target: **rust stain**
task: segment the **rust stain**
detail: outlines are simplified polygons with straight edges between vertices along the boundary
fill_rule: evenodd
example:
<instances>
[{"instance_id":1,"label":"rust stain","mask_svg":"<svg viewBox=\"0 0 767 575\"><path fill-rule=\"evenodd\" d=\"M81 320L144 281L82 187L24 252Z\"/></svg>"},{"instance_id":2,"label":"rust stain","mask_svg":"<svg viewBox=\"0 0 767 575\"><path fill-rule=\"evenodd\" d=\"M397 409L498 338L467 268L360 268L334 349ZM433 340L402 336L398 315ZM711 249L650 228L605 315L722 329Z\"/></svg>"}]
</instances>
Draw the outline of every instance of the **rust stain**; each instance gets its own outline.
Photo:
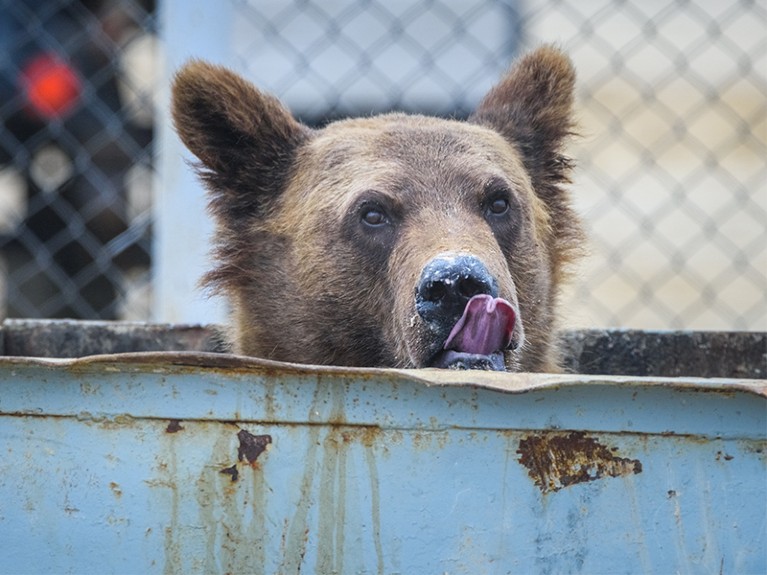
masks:
<instances>
[{"instance_id":1,"label":"rust stain","mask_svg":"<svg viewBox=\"0 0 767 575\"><path fill-rule=\"evenodd\" d=\"M122 490L117 482L110 482L109 485L110 489L115 496L115 497L120 498L122 495Z\"/></svg>"},{"instance_id":2,"label":"rust stain","mask_svg":"<svg viewBox=\"0 0 767 575\"><path fill-rule=\"evenodd\" d=\"M377 443L382 441L381 437L382 433L381 428L374 426L364 426L364 427L344 429L341 433L341 437L344 444L354 443L358 442L366 447L374 447Z\"/></svg>"},{"instance_id":3,"label":"rust stain","mask_svg":"<svg viewBox=\"0 0 767 575\"><path fill-rule=\"evenodd\" d=\"M168 433L176 433L183 430L185 428L181 424L181 420L175 419L169 420L169 422L165 430L167 434Z\"/></svg>"},{"instance_id":4,"label":"rust stain","mask_svg":"<svg viewBox=\"0 0 767 575\"><path fill-rule=\"evenodd\" d=\"M269 435L254 435L242 428L237 435L239 440L238 455L238 460L247 462L252 466L255 464L258 458L272 443L272 437Z\"/></svg>"},{"instance_id":5,"label":"rust stain","mask_svg":"<svg viewBox=\"0 0 767 575\"><path fill-rule=\"evenodd\" d=\"M642 463L638 460L616 456L616 449L611 449L599 443L597 439L582 432L551 432L531 435L521 439L517 452L520 456L519 462L526 467L530 476L543 493L556 491L574 484L592 481L606 477L614 477L642 473Z\"/></svg>"}]
</instances>

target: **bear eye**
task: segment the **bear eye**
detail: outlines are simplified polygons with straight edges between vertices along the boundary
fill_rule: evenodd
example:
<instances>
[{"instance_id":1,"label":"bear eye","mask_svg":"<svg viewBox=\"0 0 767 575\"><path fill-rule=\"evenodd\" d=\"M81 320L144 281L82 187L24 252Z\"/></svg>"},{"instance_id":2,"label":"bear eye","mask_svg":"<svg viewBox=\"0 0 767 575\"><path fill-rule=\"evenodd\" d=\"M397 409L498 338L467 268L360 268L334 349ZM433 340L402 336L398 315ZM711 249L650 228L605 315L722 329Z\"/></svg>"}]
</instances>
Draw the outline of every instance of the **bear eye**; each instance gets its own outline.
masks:
<instances>
[{"instance_id":1,"label":"bear eye","mask_svg":"<svg viewBox=\"0 0 767 575\"><path fill-rule=\"evenodd\" d=\"M486 218L495 218L506 215L511 209L511 192L507 184L502 180L498 178L494 178L485 185L483 206L484 212Z\"/></svg>"},{"instance_id":2,"label":"bear eye","mask_svg":"<svg viewBox=\"0 0 767 575\"><path fill-rule=\"evenodd\" d=\"M380 211L375 209L369 209L364 212L362 219L365 223L372 226L379 226L385 223L386 219L384 214Z\"/></svg>"},{"instance_id":3,"label":"bear eye","mask_svg":"<svg viewBox=\"0 0 767 575\"><path fill-rule=\"evenodd\" d=\"M389 220L385 212L379 206L367 206L362 209L361 214L361 220L368 226L376 228L386 225L389 221Z\"/></svg>"},{"instance_id":4,"label":"bear eye","mask_svg":"<svg viewBox=\"0 0 767 575\"><path fill-rule=\"evenodd\" d=\"M489 203L488 210L490 214L497 215L502 215L506 213L509 209L509 203L507 199L503 198L496 198Z\"/></svg>"}]
</instances>

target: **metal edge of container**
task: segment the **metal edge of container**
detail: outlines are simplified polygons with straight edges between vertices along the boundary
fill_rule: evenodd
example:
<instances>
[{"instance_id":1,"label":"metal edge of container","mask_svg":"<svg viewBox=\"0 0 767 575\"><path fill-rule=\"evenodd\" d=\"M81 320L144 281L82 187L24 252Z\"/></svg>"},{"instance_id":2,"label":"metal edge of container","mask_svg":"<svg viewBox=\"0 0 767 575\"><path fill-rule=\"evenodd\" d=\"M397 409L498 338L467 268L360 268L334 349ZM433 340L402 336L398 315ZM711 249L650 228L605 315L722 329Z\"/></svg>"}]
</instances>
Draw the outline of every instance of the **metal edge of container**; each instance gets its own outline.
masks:
<instances>
[{"instance_id":1,"label":"metal edge of container","mask_svg":"<svg viewBox=\"0 0 767 575\"><path fill-rule=\"evenodd\" d=\"M36 366L53 369L98 371L107 368L111 371L141 371L145 369L153 371L222 370L234 373L276 377L291 376L312 376L335 377L345 381L374 378L394 382L412 381L428 386L467 386L506 393L519 394L535 390L579 385L598 386L658 386L690 390L730 392L735 391L745 392L767 398L767 379L631 376L599 375L571 373L523 373L421 369L365 368L297 364L223 353L184 351L157 352L153 351L95 355L78 358L47 358L0 356L0 368L16 366Z\"/></svg>"}]
</instances>

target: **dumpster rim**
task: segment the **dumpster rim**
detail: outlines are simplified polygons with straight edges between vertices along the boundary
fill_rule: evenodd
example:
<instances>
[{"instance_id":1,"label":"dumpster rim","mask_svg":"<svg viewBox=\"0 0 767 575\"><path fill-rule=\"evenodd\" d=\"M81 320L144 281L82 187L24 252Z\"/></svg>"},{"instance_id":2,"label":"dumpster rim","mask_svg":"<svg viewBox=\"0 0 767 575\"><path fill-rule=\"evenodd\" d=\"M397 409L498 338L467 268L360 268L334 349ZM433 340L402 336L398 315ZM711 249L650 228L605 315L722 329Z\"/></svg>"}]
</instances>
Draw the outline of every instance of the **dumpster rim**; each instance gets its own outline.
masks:
<instances>
[{"instance_id":1,"label":"dumpster rim","mask_svg":"<svg viewBox=\"0 0 767 575\"><path fill-rule=\"evenodd\" d=\"M35 367L84 371L100 371L107 367L111 370L141 371L145 368L155 373L159 370L168 373L192 370L223 370L234 375L249 375L273 377L304 376L334 377L348 381L380 377L396 382L415 382L430 387L470 387L511 394L520 394L535 390L579 386L662 387L691 391L726 392L743 392L767 398L767 379L706 378L700 377L666 377L619 375L599 375L572 373L547 373L464 371L437 369L371 368L290 363L234 354L192 351L152 351L94 355L75 358L52 358L9 356L0 356L0 369L19 367Z\"/></svg>"}]
</instances>

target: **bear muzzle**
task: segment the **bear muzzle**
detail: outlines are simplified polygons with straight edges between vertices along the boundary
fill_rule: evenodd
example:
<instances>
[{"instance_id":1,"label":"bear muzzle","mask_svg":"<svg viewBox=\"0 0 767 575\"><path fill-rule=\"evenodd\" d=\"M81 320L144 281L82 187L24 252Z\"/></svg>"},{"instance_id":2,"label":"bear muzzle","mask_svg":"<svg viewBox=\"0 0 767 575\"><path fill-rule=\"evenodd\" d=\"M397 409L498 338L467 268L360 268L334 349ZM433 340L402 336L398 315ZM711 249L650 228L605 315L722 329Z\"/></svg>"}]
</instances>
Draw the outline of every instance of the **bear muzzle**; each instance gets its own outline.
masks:
<instances>
[{"instance_id":1,"label":"bear muzzle","mask_svg":"<svg viewBox=\"0 0 767 575\"><path fill-rule=\"evenodd\" d=\"M516 350L523 344L524 336L517 306L505 299L498 297L498 282L479 258L469 255L436 257L423 268L415 293L416 310L433 337L430 357L426 365L432 367L463 369L505 370L504 352L509 349Z\"/></svg>"}]
</instances>

